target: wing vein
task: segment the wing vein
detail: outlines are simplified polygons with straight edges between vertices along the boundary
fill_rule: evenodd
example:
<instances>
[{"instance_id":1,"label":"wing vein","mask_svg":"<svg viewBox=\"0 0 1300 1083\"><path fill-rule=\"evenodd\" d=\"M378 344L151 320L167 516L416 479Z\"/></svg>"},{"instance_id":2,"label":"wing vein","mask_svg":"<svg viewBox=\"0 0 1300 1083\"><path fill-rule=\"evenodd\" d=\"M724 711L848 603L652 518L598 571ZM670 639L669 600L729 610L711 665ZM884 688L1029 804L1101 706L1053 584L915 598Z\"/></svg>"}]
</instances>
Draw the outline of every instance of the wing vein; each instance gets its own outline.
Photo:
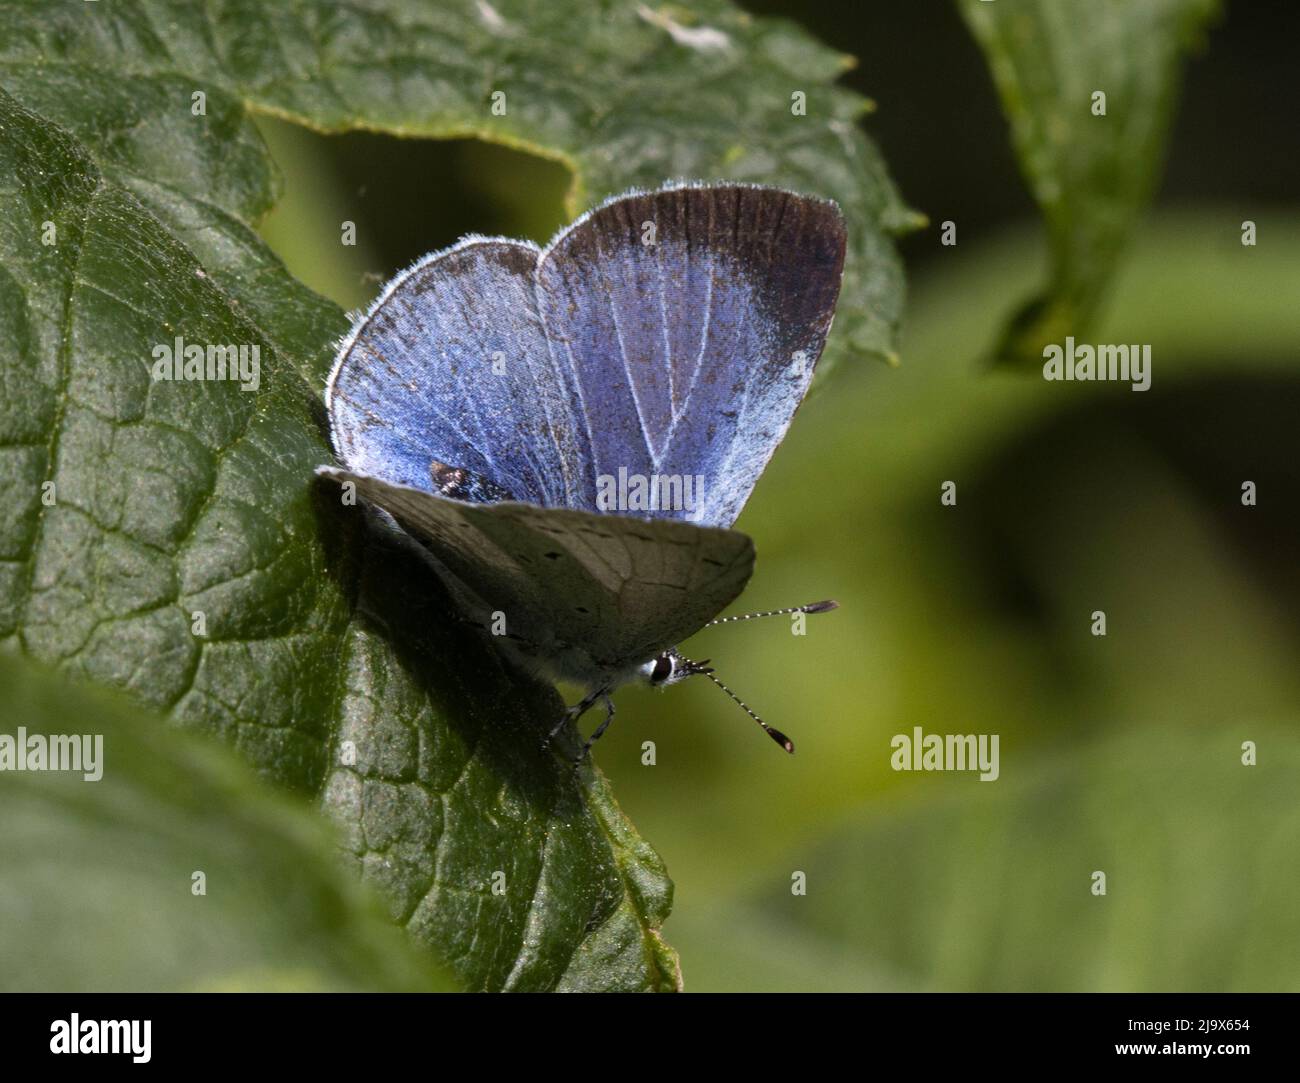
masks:
<instances>
[{"instance_id":1,"label":"wing vein","mask_svg":"<svg viewBox=\"0 0 1300 1083\"><path fill-rule=\"evenodd\" d=\"M618 341L624 378L641 430L644 446L653 466L657 470L659 462L653 448L633 379L621 327L618 318L612 288L603 291L607 300L616 337ZM598 234L594 238L601 265L609 265ZM611 285L607 277L606 286Z\"/></svg>"}]
</instances>

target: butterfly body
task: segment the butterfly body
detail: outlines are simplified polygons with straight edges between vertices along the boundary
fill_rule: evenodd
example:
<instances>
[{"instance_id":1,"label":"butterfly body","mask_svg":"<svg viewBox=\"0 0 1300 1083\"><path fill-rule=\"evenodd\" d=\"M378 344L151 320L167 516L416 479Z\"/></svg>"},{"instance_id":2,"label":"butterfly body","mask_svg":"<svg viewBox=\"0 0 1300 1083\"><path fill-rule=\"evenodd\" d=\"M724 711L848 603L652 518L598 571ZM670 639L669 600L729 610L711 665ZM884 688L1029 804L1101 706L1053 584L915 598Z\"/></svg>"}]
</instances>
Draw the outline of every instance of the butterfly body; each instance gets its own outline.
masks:
<instances>
[{"instance_id":1,"label":"butterfly body","mask_svg":"<svg viewBox=\"0 0 1300 1083\"><path fill-rule=\"evenodd\" d=\"M612 199L562 231L544 250L520 241L475 237L425 258L392 281L342 344L326 395L333 445L344 468L322 467L319 473L354 486L357 494L425 552L465 616L496 636L504 653L529 670L587 688L587 704L632 679L668 684L698 671L674 650L739 595L753 570L751 539L730 529L807 389L831 323L844 257L844 226L835 204L770 188L724 184L671 186Z\"/></svg>"}]
</instances>

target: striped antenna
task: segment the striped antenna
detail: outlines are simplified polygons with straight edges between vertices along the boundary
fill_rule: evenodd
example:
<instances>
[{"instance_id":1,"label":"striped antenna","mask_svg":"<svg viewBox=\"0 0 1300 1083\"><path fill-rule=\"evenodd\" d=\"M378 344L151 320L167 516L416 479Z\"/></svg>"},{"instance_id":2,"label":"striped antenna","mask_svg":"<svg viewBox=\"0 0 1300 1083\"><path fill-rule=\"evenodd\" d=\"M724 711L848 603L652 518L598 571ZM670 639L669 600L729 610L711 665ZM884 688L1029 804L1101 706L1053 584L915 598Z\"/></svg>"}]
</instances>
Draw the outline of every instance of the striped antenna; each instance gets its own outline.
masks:
<instances>
[{"instance_id":1,"label":"striped antenna","mask_svg":"<svg viewBox=\"0 0 1300 1083\"><path fill-rule=\"evenodd\" d=\"M799 613L812 614L830 611L838 608L839 603L832 599L799 606L769 611L764 611L718 618L709 622L705 627L760 618Z\"/></svg>"},{"instance_id":2,"label":"striped antenna","mask_svg":"<svg viewBox=\"0 0 1300 1083\"><path fill-rule=\"evenodd\" d=\"M698 672L705 676L716 685L744 710L775 742L792 755L795 751L793 743L785 734L766 723L746 704L720 680L715 676L711 669L699 669Z\"/></svg>"}]
</instances>

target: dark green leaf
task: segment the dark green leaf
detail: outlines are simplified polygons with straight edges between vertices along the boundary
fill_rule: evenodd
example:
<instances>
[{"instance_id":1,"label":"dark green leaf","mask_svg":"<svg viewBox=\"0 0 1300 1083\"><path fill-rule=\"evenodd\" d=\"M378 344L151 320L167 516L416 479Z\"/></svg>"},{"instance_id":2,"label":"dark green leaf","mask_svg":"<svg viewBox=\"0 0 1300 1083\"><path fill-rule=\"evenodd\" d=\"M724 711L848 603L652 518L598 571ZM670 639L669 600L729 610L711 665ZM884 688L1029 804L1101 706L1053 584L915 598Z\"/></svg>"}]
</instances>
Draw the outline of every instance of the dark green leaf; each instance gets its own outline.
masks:
<instances>
[{"instance_id":1,"label":"dark green leaf","mask_svg":"<svg viewBox=\"0 0 1300 1083\"><path fill-rule=\"evenodd\" d=\"M677 967L656 933L669 908L670 886L655 855L629 837L600 778L580 779L540 747L539 735L562 708L554 692L499 669L487 648L456 630L425 569L365 545L357 517L312 484L312 468L330 456L314 414L320 390L279 340L303 345L303 320L326 309L283 276L236 222L159 189L151 210L130 187L103 174L76 138L0 94L0 187L13 213L0 225L4 382L3 628L28 652L84 676L129 689L183 725L224 736L269 778L317 794L347 829L349 848L367 874L387 890L393 915L442 955L470 987L673 987ZM260 389L255 395L230 382L151 382L152 349L180 334L191 343L248 343L261 348ZM246 273L263 279L256 311L223 289L218 276L241 274L227 236L257 255ZM230 263L209 273L167 222L206 216L218 225L188 232ZM356 765L344 763L342 740L357 741Z\"/></svg>"},{"instance_id":2,"label":"dark green leaf","mask_svg":"<svg viewBox=\"0 0 1300 1083\"><path fill-rule=\"evenodd\" d=\"M1011 127L1023 174L1046 220L1052 271L1044 292L1023 306L1009 324L998 350L998 358L1010 364L1041 364L1044 345L1086 333L1133 226L1157 182L1186 52L1217 8L1217 0L958 0L959 8L984 51ZM1105 93L1105 115L1094 115L1094 92Z\"/></svg>"},{"instance_id":3,"label":"dark green leaf","mask_svg":"<svg viewBox=\"0 0 1300 1083\"><path fill-rule=\"evenodd\" d=\"M222 285L263 311L262 255L249 252L234 223L213 220L216 209L250 222L274 203L275 185L247 111L277 115L326 132L362 128L423 137L475 136L561 161L573 172L570 213L633 185L652 186L670 178L737 179L785 186L836 198L845 210L851 236L844 288L827 360L851 351L891 358L903 297L902 268L890 238L922 221L901 202L877 149L857 125L872 103L834 83L854 61L823 46L791 22L750 16L726 0L701 0L690 7L629 3L578 6L529 0L435 3L400 0L345 4L314 0L269 5L252 0L151 0L130 4L99 0L97 7L0 2L0 82L24 104L83 138L103 168L130 184L182 234L210 272L230 271ZM207 116L189 115L194 91L207 93ZM492 112L495 92L504 93L505 115ZM793 113L793 95L804 95L805 115Z\"/></svg>"},{"instance_id":4,"label":"dark green leaf","mask_svg":"<svg viewBox=\"0 0 1300 1083\"><path fill-rule=\"evenodd\" d=\"M548 4L149 2L0 5L0 186L8 212L0 222L0 443L5 501L0 524L0 635L72 672L127 689L190 729L222 735L267 777L322 798L365 876L383 887L394 917L448 961L466 986L489 988L676 988L677 960L658 936L672 889L660 862L623 819L598 773L575 776L538 741L562 709L554 692L502 669L489 649L448 621L448 605L423 568L365 539L354 514L310 481L313 467L330 458L319 415L323 377L345 317L287 275L252 228L276 200L278 181L249 113L271 113L327 131L361 127L412 136L474 135L562 160L574 171L572 210L625 187L675 176L745 178L831 194L845 205L853 240L836 341L888 357L902 299L900 267L887 235L911 221L856 121L866 103L832 84L847 62L786 23L752 19L726 3L699 4L695 13L628 5L590 11ZM150 381L153 349L181 335L188 343L257 345L261 352L260 388ZM807 94L807 116L791 114L793 92ZM490 110L495 89L507 93L504 117Z\"/></svg>"},{"instance_id":5,"label":"dark green leaf","mask_svg":"<svg viewBox=\"0 0 1300 1083\"><path fill-rule=\"evenodd\" d=\"M502 669L489 649L448 621L446 601L421 567L376 547L310 472L330 456L319 417L322 379L345 317L288 276L252 228L275 201L277 180L249 114L261 110L330 131L360 126L414 136L476 135L562 159L574 170L573 210L612 191L673 176L736 177L786 184L839 197L851 221L853 256L838 324L839 342L887 356L901 301L901 273L887 235L910 221L856 120L865 103L831 84L846 62L792 28L714 2L692 16L629 6L589 14L547 5L120 3L0 5L0 364L5 392L0 407L0 636L71 673L129 690L179 724L228 739L265 777L319 797L345 830L348 851L369 879L383 886L393 915L475 988L676 988L677 959L658 937L672 894L663 866L623 819L598 773L575 776L538 741L562 708L555 692ZM258 346L262 368L256 394L230 383L152 382L153 349L180 336L188 343ZM491 115L490 92L507 91L507 115ZM808 94L808 116L791 115L793 92Z\"/></svg>"},{"instance_id":6,"label":"dark green leaf","mask_svg":"<svg viewBox=\"0 0 1300 1083\"><path fill-rule=\"evenodd\" d=\"M0 823L0 983L6 991L69 990L430 989L451 987L386 919L371 893L339 869L331 833L300 801L277 794L223 747L169 729L114 694L68 686L66 679L11 657L0 657ZM62 743L74 771L32 770L36 762L52 767L55 742Z\"/></svg>"}]
</instances>

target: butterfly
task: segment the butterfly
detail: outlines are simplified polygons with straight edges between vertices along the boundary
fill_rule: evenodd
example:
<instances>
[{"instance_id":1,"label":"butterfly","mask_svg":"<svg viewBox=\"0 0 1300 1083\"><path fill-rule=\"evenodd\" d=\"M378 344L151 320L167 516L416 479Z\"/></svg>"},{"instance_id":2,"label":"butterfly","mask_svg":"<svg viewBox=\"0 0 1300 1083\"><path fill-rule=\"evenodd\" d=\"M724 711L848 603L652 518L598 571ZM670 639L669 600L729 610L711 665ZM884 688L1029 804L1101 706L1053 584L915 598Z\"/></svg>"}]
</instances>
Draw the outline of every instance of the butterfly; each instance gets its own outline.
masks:
<instances>
[{"instance_id":1,"label":"butterfly","mask_svg":"<svg viewBox=\"0 0 1300 1083\"><path fill-rule=\"evenodd\" d=\"M490 631L508 657L547 680L575 682L587 692L558 722L552 736L600 702L607 715L581 750L584 757L615 716L610 692L633 679L661 688L701 674L718 685L788 752L793 742L752 711L703 663L683 657L676 644L709 625L754 617L827 611L834 601L718 619L750 579L755 555L751 538L731 528L806 393L832 323L845 256L844 219L833 201L755 185L682 183L618 196L585 213L543 248L525 241L475 235L423 258L393 279L343 340L325 395L332 443L341 467L321 466L317 473L344 485L421 550L468 621Z\"/></svg>"}]
</instances>

